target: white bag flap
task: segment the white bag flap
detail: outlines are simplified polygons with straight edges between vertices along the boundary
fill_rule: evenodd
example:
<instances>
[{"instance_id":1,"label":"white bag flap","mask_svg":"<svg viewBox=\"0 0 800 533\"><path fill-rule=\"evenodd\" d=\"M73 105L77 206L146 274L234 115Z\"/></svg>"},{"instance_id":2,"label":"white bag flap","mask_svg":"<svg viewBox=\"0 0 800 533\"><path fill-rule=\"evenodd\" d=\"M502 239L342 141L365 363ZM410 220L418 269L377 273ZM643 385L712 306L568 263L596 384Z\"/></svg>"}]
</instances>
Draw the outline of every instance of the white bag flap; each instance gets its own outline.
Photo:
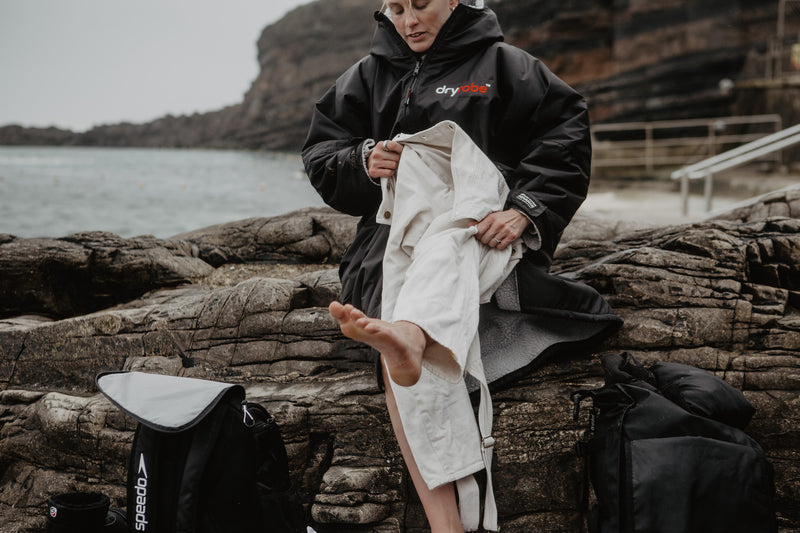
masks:
<instances>
[{"instance_id":1,"label":"white bag flap","mask_svg":"<svg viewBox=\"0 0 800 533\"><path fill-rule=\"evenodd\" d=\"M245 395L243 386L199 379L135 372L110 372L98 375L96 379L97 386L108 399L123 411L141 423L157 430L171 432L182 431L191 427L198 422L215 407L219 400L231 389L239 389L242 401Z\"/></svg>"}]
</instances>

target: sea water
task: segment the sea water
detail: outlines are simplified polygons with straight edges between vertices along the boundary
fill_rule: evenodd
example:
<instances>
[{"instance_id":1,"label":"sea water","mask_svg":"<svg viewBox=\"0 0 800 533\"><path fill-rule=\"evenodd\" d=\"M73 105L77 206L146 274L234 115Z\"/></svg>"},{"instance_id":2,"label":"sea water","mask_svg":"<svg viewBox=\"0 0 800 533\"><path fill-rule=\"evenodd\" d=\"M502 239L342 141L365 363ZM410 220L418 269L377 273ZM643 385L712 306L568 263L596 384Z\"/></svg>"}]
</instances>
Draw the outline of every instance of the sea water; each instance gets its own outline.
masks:
<instances>
[{"instance_id":1,"label":"sea water","mask_svg":"<svg viewBox=\"0 0 800 533\"><path fill-rule=\"evenodd\" d=\"M212 225L254 217L277 216L300 208L324 205L306 177L299 154L288 153L222 150L69 147L0 147L0 234L8 233L21 237L62 237L80 231L101 230L127 237L148 234L163 238ZM682 215L680 192L629 188L622 190L599 190L595 183L578 214L636 222L644 227L697 221L707 217L702 194L690 197L690 215ZM724 211L742 198L714 197L715 210Z\"/></svg>"},{"instance_id":2,"label":"sea water","mask_svg":"<svg viewBox=\"0 0 800 533\"><path fill-rule=\"evenodd\" d=\"M149 234L162 238L211 225L255 217L280 215L300 208L325 205L308 182L299 154L285 153L223 150L68 147L0 147L0 232L23 237L62 237L76 232L98 230L111 232L124 237Z\"/></svg>"}]
</instances>

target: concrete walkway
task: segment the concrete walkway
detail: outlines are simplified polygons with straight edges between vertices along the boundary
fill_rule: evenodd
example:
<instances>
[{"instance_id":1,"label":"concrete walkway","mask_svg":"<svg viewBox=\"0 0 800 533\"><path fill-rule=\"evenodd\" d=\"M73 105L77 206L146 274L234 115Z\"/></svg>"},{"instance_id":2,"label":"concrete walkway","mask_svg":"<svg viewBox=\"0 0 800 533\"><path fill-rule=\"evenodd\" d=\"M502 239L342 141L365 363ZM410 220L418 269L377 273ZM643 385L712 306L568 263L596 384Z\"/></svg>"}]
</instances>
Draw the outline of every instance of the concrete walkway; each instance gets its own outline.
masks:
<instances>
[{"instance_id":1,"label":"concrete walkway","mask_svg":"<svg viewBox=\"0 0 800 533\"><path fill-rule=\"evenodd\" d=\"M723 174L715 177L711 211L707 213L702 188L702 179L693 183L689 199L689 210L687 215L682 215L682 201L678 182L670 180L653 180L614 182L600 179L592 182L587 198L578 214L613 218L640 223L645 227L696 222L725 211L749 199L789 186L800 184L800 174L768 174L741 171Z\"/></svg>"}]
</instances>

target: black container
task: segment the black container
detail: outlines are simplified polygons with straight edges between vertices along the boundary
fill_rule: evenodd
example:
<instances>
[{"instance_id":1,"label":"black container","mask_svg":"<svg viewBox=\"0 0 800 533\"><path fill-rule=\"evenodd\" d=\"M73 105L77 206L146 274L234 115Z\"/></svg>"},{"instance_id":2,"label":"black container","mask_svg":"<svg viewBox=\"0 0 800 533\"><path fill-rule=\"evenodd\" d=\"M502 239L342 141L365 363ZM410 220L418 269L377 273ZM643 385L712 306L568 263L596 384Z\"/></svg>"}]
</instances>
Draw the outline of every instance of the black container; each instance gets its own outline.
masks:
<instances>
[{"instance_id":1,"label":"black container","mask_svg":"<svg viewBox=\"0 0 800 533\"><path fill-rule=\"evenodd\" d=\"M82 492L74 492L55 495L48 499L47 533L102 533L105 524L110 502L108 497L100 493Z\"/></svg>"}]
</instances>

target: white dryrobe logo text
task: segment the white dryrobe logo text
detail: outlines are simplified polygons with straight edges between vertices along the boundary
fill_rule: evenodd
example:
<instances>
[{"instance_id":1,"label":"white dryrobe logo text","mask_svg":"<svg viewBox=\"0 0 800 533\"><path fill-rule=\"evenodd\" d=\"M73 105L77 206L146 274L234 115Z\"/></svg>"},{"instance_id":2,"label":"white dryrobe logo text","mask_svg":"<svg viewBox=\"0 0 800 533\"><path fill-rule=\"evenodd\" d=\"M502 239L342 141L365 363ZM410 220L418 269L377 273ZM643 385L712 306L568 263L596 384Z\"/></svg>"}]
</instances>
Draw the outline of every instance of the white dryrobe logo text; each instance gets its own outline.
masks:
<instances>
[{"instance_id":1,"label":"white dryrobe logo text","mask_svg":"<svg viewBox=\"0 0 800 533\"><path fill-rule=\"evenodd\" d=\"M444 95L448 95L452 98L458 94L462 94L466 95L471 93L486 94L491 86L491 84L483 84L479 85L473 82L454 87L449 87L446 85L439 87L435 90L436 94Z\"/></svg>"},{"instance_id":2,"label":"white dryrobe logo text","mask_svg":"<svg viewBox=\"0 0 800 533\"><path fill-rule=\"evenodd\" d=\"M142 452L139 459L138 476L136 480L136 494L135 517L134 523L136 531L146 531L147 523L146 517L147 503L147 499L148 477L146 467L144 454Z\"/></svg>"}]
</instances>

